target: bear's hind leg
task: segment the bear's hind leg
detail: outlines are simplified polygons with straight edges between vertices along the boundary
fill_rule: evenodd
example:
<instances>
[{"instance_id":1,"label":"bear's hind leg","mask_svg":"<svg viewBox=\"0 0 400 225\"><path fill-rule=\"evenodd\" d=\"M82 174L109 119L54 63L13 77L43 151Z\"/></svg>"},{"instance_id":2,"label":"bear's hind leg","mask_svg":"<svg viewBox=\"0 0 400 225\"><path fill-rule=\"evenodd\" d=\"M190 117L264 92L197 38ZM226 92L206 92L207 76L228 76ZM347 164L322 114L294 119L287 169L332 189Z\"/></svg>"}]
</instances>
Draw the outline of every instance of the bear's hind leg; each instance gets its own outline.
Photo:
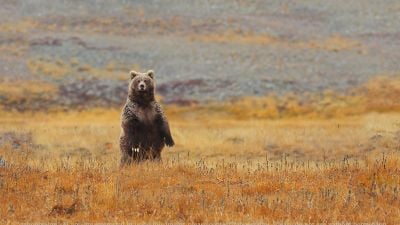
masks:
<instances>
[{"instance_id":1,"label":"bear's hind leg","mask_svg":"<svg viewBox=\"0 0 400 225\"><path fill-rule=\"evenodd\" d=\"M132 161L132 145L130 142L130 141L123 137L121 137L120 140L120 147L121 153L120 166L123 166L130 165Z\"/></svg>"},{"instance_id":2,"label":"bear's hind leg","mask_svg":"<svg viewBox=\"0 0 400 225\"><path fill-rule=\"evenodd\" d=\"M149 159L155 161L161 161L161 151L156 149L151 149L147 152L147 156L146 159Z\"/></svg>"}]
</instances>

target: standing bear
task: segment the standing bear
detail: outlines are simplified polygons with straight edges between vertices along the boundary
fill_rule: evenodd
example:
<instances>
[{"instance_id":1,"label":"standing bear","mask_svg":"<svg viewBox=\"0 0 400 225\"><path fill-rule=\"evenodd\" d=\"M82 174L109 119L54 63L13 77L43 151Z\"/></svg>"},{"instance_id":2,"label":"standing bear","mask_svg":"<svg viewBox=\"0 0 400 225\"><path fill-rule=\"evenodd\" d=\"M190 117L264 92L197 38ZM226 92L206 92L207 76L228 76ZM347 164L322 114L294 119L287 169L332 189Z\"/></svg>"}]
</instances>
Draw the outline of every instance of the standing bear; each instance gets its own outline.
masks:
<instances>
[{"instance_id":1,"label":"standing bear","mask_svg":"<svg viewBox=\"0 0 400 225\"><path fill-rule=\"evenodd\" d=\"M155 84L154 79L154 72L151 70L145 73L141 73L134 71L130 71L131 80L129 85L128 96L126 103L123 108L121 118L121 132L120 139L121 161L121 166L128 165L132 162L139 162L146 159L161 160L161 152L165 144L170 147L174 146L174 141L171 135L168 122L158 102L156 102L154 95Z\"/></svg>"}]
</instances>

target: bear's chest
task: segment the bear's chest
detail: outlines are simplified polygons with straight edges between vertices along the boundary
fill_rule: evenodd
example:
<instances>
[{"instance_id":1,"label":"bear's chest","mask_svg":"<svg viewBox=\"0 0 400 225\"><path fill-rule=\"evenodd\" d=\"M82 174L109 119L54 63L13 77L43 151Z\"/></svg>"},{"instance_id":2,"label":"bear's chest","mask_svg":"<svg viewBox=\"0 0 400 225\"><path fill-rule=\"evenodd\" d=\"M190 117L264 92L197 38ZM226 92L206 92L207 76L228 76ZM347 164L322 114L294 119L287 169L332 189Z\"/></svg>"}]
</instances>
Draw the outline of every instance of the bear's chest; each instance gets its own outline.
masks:
<instances>
[{"instance_id":1,"label":"bear's chest","mask_svg":"<svg viewBox=\"0 0 400 225\"><path fill-rule=\"evenodd\" d=\"M156 114L155 110L151 107L147 107L149 108L138 108L137 111L137 116L140 122L146 125L152 125L154 122L156 118Z\"/></svg>"}]
</instances>

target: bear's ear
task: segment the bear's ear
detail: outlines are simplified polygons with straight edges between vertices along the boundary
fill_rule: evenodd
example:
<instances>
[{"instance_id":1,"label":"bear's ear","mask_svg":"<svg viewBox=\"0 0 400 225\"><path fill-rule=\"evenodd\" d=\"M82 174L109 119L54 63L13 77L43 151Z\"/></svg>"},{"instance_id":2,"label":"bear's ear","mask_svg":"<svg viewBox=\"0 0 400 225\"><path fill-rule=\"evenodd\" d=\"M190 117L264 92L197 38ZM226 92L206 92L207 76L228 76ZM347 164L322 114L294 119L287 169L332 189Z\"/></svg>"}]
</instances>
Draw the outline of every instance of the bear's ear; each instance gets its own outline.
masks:
<instances>
[{"instance_id":1,"label":"bear's ear","mask_svg":"<svg viewBox=\"0 0 400 225\"><path fill-rule=\"evenodd\" d=\"M133 71L130 71L130 75L131 79L132 79L138 75L139 73L135 71L131 70Z\"/></svg>"},{"instance_id":2,"label":"bear's ear","mask_svg":"<svg viewBox=\"0 0 400 225\"><path fill-rule=\"evenodd\" d=\"M153 79L154 79L154 71L153 70L149 70L148 72L147 70L147 75Z\"/></svg>"}]
</instances>

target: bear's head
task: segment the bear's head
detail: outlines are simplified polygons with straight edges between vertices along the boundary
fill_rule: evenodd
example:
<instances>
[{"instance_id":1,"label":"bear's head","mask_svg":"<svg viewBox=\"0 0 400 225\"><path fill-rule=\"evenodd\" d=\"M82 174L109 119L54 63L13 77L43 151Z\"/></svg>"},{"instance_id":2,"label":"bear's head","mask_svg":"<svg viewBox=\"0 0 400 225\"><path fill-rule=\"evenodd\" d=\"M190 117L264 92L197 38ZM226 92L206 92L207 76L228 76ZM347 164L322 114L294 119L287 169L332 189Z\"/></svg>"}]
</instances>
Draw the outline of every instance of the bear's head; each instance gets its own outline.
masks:
<instances>
[{"instance_id":1,"label":"bear's head","mask_svg":"<svg viewBox=\"0 0 400 225\"><path fill-rule=\"evenodd\" d=\"M128 95L130 100L135 101L141 103L145 103L150 101L154 101L154 91L155 87L154 78L154 72L151 70L148 71L144 73L133 71L130 72L131 80L129 86L129 93Z\"/></svg>"}]
</instances>

